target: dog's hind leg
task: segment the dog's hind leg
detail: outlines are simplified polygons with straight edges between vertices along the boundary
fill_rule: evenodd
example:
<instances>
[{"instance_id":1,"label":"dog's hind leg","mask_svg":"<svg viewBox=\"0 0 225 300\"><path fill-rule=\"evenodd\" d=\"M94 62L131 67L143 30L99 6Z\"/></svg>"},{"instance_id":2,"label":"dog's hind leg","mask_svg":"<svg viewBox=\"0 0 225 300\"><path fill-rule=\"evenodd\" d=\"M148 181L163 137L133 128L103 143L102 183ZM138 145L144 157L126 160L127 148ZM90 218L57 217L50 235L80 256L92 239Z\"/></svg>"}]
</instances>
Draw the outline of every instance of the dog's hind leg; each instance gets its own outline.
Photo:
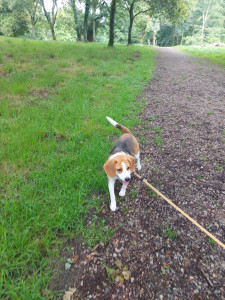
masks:
<instances>
[{"instance_id":1,"label":"dog's hind leg","mask_svg":"<svg viewBox=\"0 0 225 300\"><path fill-rule=\"evenodd\" d=\"M135 159L136 157L137 163L137 168L139 172L141 169L140 156L140 152L136 153L138 154L134 154Z\"/></svg>"}]
</instances>

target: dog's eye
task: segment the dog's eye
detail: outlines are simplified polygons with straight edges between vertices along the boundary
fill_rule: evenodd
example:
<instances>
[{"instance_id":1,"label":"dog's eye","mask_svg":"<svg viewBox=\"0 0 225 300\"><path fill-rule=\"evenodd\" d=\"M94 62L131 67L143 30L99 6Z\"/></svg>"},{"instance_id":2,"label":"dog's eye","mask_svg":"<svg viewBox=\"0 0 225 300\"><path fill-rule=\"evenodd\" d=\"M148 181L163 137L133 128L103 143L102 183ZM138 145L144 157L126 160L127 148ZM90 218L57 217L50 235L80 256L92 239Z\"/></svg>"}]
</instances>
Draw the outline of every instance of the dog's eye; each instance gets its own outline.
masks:
<instances>
[{"instance_id":1,"label":"dog's eye","mask_svg":"<svg viewBox=\"0 0 225 300\"><path fill-rule=\"evenodd\" d=\"M122 172L122 169L117 169L117 172L120 173Z\"/></svg>"},{"instance_id":2,"label":"dog's eye","mask_svg":"<svg viewBox=\"0 0 225 300\"><path fill-rule=\"evenodd\" d=\"M130 167L127 167L128 172L130 169Z\"/></svg>"}]
</instances>

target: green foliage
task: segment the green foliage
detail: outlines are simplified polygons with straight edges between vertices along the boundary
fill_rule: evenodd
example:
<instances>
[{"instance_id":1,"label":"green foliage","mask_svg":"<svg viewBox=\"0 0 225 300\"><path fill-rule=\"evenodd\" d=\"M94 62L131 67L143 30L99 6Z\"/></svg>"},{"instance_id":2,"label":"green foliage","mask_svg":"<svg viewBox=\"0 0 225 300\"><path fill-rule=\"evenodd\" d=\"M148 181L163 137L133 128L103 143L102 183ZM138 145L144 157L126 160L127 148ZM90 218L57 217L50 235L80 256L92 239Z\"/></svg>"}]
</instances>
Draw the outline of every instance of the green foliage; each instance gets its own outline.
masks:
<instances>
[{"instance_id":1,"label":"green foliage","mask_svg":"<svg viewBox=\"0 0 225 300\"><path fill-rule=\"evenodd\" d=\"M0 0L0 33L9 36L23 36L27 38L34 38L34 32L37 39L51 39L51 31L46 20L47 16L48 23L52 17L52 25L54 22L51 10L44 13L41 7L41 1L35 0ZM153 37L153 33L159 29L159 19L170 24L179 23L184 20L193 4L193 0L189 1L173 0L166 1L162 0L147 1L143 0L134 2L134 19L132 37L133 43L147 43L148 39L152 43ZM84 34L84 12L77 7L81 7L76 0L75 6L73 5L74 1L69 0L66 4L60 7L57 15L55 29L57 39L65 41L74 41L75 39L82 38ZM90 1L90 8L88 22L87 35L88 41L93 41L94 37L94 29L96 34L96 41L101 42L107 42L109 37L109 4L106 2L100 2L95 0ZM115 35L115 43L127 43L128 29L130 24L129 9L132 1L124 0L116 7L114 36ZM158 43L164 44L161 41L160 34L158 34ZM35 10L35 24L32 26L32 17L34 17ZM171 40L168 36L167 40L171 43ZM167 35L161 39L165 40ZM77 33L75 35L75 27Z\"/></svg>"},{"instance_id":2,"label":"green foliage","mask_svg":"<svg viewBox=\"0 0 225 300\"><path fill-rule=\"evenodd\" d=\"M23 7L24 6L21 7L19 2L17 1L5 1L1 0L0 3L0 34L3 35L16 37L24 35L29 30L28 27L28 19Z\"/></svg>"},{"instance_id":3,"label":"green foliage","mask_svg":"<svg viewBox=\"0 0 225 300\"><path fill-rule=\"evenodd\" d=\"M108 194L107 181L103 166L111 147L110 136L119 133L105 120L107 115L131 128L137 124L134 117L137 97L142 90L144 84L150 79L153 66L153 51L147 47L125 47L119 46L109 50L105 45L62 42L53 42L33 41L0 37L1 74L0 79L0 144L0 245L1 249L0 264L0 298L25 299L42 299L41 291L46 287L52 275L51 262L59 255L59 251L66 239L81 236L88 245L93 245L99 241L105 242L115 228L110 227L105 220L97 215L103 207L108 207ZM141 54L131 63L128 58L133 58L133 52Z\"/></svg>"},{"instance_id":4,"label":"green foliage","mask_svg":"<svg viewBox=\"0 0 225 300\"><path fill-rule=\"evenodd\" d=\"M220 41L225 43L225 30L224 26L225 18L225 2L221 0L220 1L214 0L208 0L204 1L200 0L197 0L193 8L190 8L186 19L181 23L171 24L167 21L165 19L161 19L160 29L157 34L157 38L159 46L172 46L180 44L191 45L197 45L205 43L212 43Z\"/></svg>"},{"instance_id":5,"label":"green foliage","mask_svg":"<svg viewBox=\"0 0 225 300\"><path fill-rule=\"evenodd\" d=\"M57 17L55 27L55 31L57 38L57 40L64 41L76 41L76 32L74 26L74 24L73 13L71 9L63 8L65 9L60 9L57 15Z\"/></svg>"},{"instance_id":6,"label":"green foliage","mask_svg":"<svg viewBox=\"0 0 225 300\"><path fill-rule=\"evenodd\" d=\"M172 229L167 225L166 224L165 228L162 233L163 235L163 236L167 237L171 239L175 238L177 235L177 231Z\"/></svg>"}]
</instances>

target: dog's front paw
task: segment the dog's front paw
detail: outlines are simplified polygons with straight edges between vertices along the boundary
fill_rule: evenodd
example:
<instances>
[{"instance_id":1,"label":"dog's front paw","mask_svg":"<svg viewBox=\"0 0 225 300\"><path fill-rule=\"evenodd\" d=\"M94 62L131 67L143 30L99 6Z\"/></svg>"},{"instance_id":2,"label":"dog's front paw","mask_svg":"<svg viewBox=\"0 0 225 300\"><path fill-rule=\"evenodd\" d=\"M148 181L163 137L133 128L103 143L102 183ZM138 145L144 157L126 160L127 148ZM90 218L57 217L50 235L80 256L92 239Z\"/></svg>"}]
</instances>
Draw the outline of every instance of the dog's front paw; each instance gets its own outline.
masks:
<instances>
[{"instance_id":1,"label":"dog's front paw","mask_svg":"<svg viewBox=\"0 0 225 300\"><path fill-rule=\"evenodd\" d=\"M137 165L138 172L139 171L141 170L141 164Z\"/></svg>"},{"instance_id":2,"label":"dog's front paw","mask_svg":"<svg viewBox=\"0 0 225 300\"><path fill-rule=\"evenodd\" d=\"M114 203L110 205L110 210L112 211L116 211L117 207L116 206L116 202L114 205Z\"/></svg>"},{"instance_id":3,"label":"dog's front paw","mask_svg":"<svg viewBox=\"0 0 225 300\"><path fill-rule=\"evenodd\" d=\"M120 198L121 197L125 196L125 191L122 191L122 189L119 193Z\"/></svg>"}]
</instances>

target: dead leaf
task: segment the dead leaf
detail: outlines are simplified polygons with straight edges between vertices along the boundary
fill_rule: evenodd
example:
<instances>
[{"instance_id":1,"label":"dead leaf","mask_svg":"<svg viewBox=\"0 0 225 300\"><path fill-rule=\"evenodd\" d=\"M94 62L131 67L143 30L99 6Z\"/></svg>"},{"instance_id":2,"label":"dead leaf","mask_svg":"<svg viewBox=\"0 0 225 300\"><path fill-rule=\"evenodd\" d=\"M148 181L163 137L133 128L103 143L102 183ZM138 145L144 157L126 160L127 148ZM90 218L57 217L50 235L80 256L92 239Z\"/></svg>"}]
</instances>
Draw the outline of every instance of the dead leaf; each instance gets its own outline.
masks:
<instances>
[{"instance_id":1,"label":"dead leaf","mask_svg":"<svg viewBox=\"0 0 225 300\"><path fill-rule=\"evenodd\" d=\"M86 257L89 261L93 260L95 255L97 255L97 253L95 252L90 253L92 254L87 254Z\"/></svg>"},{"instance_id":2,"label":"dead leaf","mask_svg":"<svg viewBox=\"0 0 225 300\"><path fill-rule=\"evenodd\" d=\"M74 254L71 259L71 260L74 265L77 261L79 257L77 254Z\"/></svg>"},{"instance_id":3,"label":"dead leaf","mask_svg":"<svg viewBox=\"0 0 225 300\"><path fill-rule=\"evenodd\" d=\"M116 247L118 246L119 242L119 240L118 239L114 239L113 242Z\"/></svg>"},{"instance_id":4,"label":"dead leaf","mask_svg":"<svg viewBox=\"0 0 225 300\"><path fill-rule=\"evenodd\" d=\"M129 271L123 271L122 273L124 277L125 280L129 280L131 276L131 272Z\"/></svg>"},{"instance_id":5,"label":"dead leaf","mask_svg":"<svg viewBox=\"0 0 225 300\"><path fill-rule=\"evenodd\" d=\"M70 300L72 296L73 296L76 291L76 288L69 288L69 290L65 292L63 296L63 300Z\"/></svg>"},{"instance_id":6,"label":"dead leaf","mask_svg":"<svg viewBox=\"0 0 225 300\"><path fill-rule=\"evenodd\" d=\"M95 251L99 246L99 244L96 244L93 248Z\"/></svg>"}]
</instances>

